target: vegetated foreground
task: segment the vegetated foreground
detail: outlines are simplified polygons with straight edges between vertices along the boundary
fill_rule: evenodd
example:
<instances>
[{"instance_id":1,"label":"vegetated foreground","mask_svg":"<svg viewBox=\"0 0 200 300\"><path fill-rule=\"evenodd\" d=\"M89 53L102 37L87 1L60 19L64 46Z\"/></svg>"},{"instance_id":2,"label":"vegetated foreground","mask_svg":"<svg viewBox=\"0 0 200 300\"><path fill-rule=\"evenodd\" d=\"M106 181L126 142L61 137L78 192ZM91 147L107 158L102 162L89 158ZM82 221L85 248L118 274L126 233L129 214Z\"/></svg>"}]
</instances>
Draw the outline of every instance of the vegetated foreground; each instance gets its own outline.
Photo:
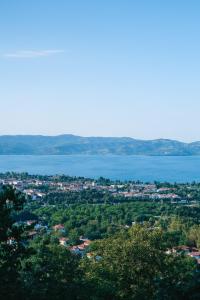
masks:
<instances>
[{"instance_id":1,"label":"vegetated foreground","mask_svg":"<svg viewBox=\"0 0 200 300\"><path fill-rule=\"evenodd\" d=\"M96 180L63 176L32 176L25 174L6 173L0 175L1 186L0 193L0 299L84 299L190 299L200 299L200 183L187 184L150 183L132 182L112 182L103 178Z\"/></svg>"}]
</instances>

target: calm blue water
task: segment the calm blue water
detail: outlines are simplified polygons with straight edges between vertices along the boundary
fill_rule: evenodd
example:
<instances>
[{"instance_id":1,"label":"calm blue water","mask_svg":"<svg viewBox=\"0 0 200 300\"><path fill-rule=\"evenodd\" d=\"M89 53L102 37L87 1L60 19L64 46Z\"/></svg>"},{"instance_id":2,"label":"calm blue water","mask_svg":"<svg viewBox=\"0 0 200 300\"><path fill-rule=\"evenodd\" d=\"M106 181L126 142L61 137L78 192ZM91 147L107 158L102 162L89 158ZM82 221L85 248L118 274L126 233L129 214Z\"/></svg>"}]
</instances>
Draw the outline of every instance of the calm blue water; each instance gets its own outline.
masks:
<instances>
[{"instance_id":1,"label":"calm blue water","mask_svg":"<svg viewBox=\"0 0 200 300\"><path fill-rule=\"evenodd\" d=\"M183 182L200 181L200 156L165 157L131 156L115 156L79 155L57 156L30 156L0 155L0 172L12 171L19 172L27 172L31 174L48 174L52 175L57 174L64 174L74 176L83 176L93 178L97 178L101 176L112 179L129 180L133 180L152 181L156 180L160 181L179 182Z\"/></svg>"}]
</instances>

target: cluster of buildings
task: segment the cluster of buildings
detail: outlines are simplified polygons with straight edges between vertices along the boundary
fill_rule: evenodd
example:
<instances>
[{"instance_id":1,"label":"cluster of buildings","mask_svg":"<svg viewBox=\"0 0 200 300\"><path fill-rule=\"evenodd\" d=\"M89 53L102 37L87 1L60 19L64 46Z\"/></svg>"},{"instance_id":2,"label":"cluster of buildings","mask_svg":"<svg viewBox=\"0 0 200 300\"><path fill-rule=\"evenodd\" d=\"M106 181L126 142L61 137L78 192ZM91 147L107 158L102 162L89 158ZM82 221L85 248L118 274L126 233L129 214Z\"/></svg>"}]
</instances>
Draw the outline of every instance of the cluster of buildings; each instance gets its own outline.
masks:
<instances>
[{"instance_id":1,"label":"cluster of buildings","mask_svg":"<svg viewBox=\"0 0 200 300\"><path fill-rule=\"evenodd\" d=\"M184 254L196 260L199 265L200 263L200 251L195 247L191 247L183 245L184 246L178 246L168 250L166 253L169 254L174 253L178 255L180 254Z\"/></svg>"},{"instance_id":2,"label":"cluster of buildings","mask_svg":"<svg viewBox=\"0 0 200 300\"><path fill-rule=\"evenodd\" d=\"M72 253L77 254L83 256L85 255L88 248L91 243L92 242L88 239L84 239L80 237L80 239L81 243L73 246L69 247L69 249Z\"/></svg>"},{"instance_id":3,"label":"cluster of buildings","mask_svg":"<svg viewBox=\"0 0 200 300\"><path fill-rule=\"evenodd\" d=\"M128 191L126 190L122 191L118 191L115 195L121 195L127 198L143 199L148 200L169 200L180 201L182 200L180 196L176 194L175 189L173 188L167 188L165 187L161 188L157 188L155 184L133 184L135 185L130 185L130 187Z\"/></svg>"},{"instance_id":4,"label":"cluster of buildings","mask_svg":"<svg viewBox=\"0 0 200 300\"><path fill-rule=\"evenodd\" d=\"M21 191L26 195L28 199L37 200L42 200L48 193L53 192L78 192L89 189L94 190L111 193L114 196L122 196L126 198L144 199L155 200L170 200L176 202L184 200L176 193L176 189L174 188L165 187L157 188L156 184L134 183L130 183L110 184L102 185L98 183L98 181L86 179L80 180L76 180L76 179L68 181L59 180L59 177L56 178L49 176L45 179L35 179L31 177L27 176L27 179L7 178L0 178L0 184L10 185L17 189Z\"/></svg>"},{"instance_id":5,"label":"cluster of buildings","mask_svg":"<svg viewBox=\"0 0 200 300\"><path fill-rule=\"evenodd\" d=\"M23 222L21 221L16 223L16 225L23 225L25 229L24 236L24 242L27 243L27 241L33 240L35 238L45 233L51 234L58 233L61 235L58 239L59 244L64 247L65 247L71 251L72 253L77 254L83 256L87 254L88 247L89 247L92 241L87 238L80 236L79 239L75 245L71 243L70 239L62 235L65 235L65 229L64 225L60 224L55 225L50 228L46 225L44 225L41 221L35 220L27 220ZM14 245L16 244L16 240L12 237L10 237L7 242L10 245Z\"/></svg>"},{"instance_id":6,"label":"cluster of buildings","mask_svg":"<svg viewBox=\"0 0 200 300\"><path fill-rule=\"evenodd\" d=\"M27 231L27 238L29 239L33 239L37 236L41 234L41 231L49 232L50 234L54 232L60 233L61 235L58 240L60 245L60 246L64 247L69 250L73 253L82 257L86 255L88 258L92 258L94 256L93 252L88 251L90 250L89 246L91 245L92 241L86 237L80 236L76 244L71 244L70 240L69 238L64 236L65 234L65 228L63 224L57 224L53 226L53 227L49 229L48 226L44 225L39 222L35 220L29 220L25 222L27 226L28 227L32 228ZM178 255L183 254L184 254L196 260L199 265L200 263L200 250L195 247L191 247L183 245L184 246L178 246L173 248L166 251L167 254L171 254L173 253ZM15 244L15 240L11 237L8 241L8 244L13 245ZM95 257L95 259L100 259L100 257Z\"/></svg>"},{"instance_id":7,"label":"cluster of buildings","mask_svg":"<svg viewBox=\"0 0 200 300\"><path fill-rule=\"evenodd\" d=\"M71 245L70 243L70 239L67 237L62 236L62 237L59 238L59 244L64 247L65 247L71 251L72 253L77 254L83 256L86 254L86 251L91 243L91 240L82 236L79 237L78 243L74 244L76 245ZM52 229L54 232L58 232L62 235L63 234L65 234L65 228L63 224L57 224L53 226Z\"/></svg>"}]
</instances>

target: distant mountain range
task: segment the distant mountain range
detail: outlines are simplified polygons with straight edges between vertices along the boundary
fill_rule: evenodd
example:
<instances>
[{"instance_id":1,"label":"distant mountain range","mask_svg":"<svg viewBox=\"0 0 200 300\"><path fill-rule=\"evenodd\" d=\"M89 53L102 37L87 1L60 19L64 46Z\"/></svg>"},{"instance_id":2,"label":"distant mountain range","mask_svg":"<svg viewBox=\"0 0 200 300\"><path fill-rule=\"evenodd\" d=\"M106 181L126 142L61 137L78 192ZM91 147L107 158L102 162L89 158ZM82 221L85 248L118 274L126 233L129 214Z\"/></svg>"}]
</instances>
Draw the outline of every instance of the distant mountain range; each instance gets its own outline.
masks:
<instances>
[{"instance_id":1,"label":"distant mountain range","mask_svg":"<svg viewBox=\"0 0 200 300\"><path fill-rule=\"evenodd\" d=\"M185 143L174 140L165 139L147 140L141 140L125 137L84 137L67 134L63 135L55 136L29 135L8 135L0 136L0 155L68 155L77 154L100 155L114 154L115 155L138 155L163 156L200 155L200 142Z\"/></svg>"}]
</instances>

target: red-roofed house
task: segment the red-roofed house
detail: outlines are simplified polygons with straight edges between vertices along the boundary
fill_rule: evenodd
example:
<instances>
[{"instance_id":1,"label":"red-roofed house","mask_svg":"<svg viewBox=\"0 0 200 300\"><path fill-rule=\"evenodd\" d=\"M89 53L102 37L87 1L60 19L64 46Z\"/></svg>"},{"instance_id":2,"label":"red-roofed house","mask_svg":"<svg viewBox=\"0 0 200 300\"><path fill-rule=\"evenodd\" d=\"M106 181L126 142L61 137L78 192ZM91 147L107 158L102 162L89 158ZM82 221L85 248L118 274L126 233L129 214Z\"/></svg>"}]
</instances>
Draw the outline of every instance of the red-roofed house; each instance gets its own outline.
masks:
<instances>
[{"instance_id":1,"label":"red-roofed house","mask_svg":"<svg viewBox=\"0 0 200 300\"><path fill-rule=\"evenodd\" d=\"M58 224L54 226L53 227L54 231L58 231L63 232L65 231L64 225L62 224Z\"/></svg>"}]
</instances>

